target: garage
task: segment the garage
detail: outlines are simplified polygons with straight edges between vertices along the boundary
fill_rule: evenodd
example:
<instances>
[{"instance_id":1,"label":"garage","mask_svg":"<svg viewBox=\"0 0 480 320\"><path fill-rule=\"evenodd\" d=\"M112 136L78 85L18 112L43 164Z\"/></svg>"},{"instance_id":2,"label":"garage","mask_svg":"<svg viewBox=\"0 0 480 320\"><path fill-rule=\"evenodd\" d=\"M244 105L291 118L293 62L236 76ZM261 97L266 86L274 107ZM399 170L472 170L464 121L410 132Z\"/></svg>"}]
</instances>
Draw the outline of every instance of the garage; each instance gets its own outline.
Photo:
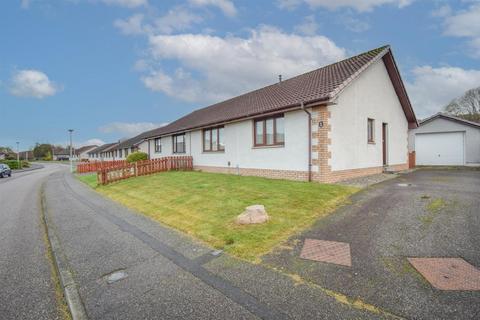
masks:
<instances>
[{"instance_id":1,"label":"garage","mask_svg":"<svg viewBox=\"0 0 480 320\"><path fill-rule=\"evenodd\" d=\"M480 124L447 114L439 113L426 119L419 121L419 127L409 130L409 147L410 161L419 165L465 166L480 166Z\"/></svg>"},{"instance_id":2,"label":"garage","mask_svg":"<svg viewBox=\"0 0 480 320\"><path fill-rule=\"evenodd\" d=\"M465 165L464 156L464 132L441 132L439 133L430 133L416 134L415 140L416 142L416 161L417 165Z\"/></svg>"}]
</instances>

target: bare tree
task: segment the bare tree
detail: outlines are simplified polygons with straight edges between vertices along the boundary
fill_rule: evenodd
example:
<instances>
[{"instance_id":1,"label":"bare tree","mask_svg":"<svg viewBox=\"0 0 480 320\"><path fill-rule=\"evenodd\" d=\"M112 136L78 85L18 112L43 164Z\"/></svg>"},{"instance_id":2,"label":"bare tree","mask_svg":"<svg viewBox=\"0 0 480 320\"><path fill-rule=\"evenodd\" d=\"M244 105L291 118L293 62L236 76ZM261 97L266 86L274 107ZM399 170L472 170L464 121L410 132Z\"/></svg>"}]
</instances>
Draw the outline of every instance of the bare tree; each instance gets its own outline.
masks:
<instances>
[{"instance_id":1,"label":"bare tree","mask_svg":"<svg viewBox=\"0 0 480 320\"><path fill-rule=\"evenodd\" d=\"M446 112L465 119L473 121L480 122L480 87L474 88L467 91L460 97L455 99L448 104L445 108Z\"/></svg>"}]
</instances>

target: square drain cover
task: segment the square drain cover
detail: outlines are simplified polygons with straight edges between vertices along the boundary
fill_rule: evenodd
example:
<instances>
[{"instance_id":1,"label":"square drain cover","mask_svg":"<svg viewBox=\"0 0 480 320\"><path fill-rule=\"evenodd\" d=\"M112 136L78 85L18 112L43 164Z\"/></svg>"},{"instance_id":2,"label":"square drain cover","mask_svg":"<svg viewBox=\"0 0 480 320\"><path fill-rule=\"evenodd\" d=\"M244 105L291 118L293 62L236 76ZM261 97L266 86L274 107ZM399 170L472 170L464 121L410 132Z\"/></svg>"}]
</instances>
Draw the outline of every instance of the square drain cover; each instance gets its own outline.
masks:
<instances>
[{"instance_id":1,"label":"square drain cover","mask_svg":"<svg viewBox=\"0 0 480 320\"><path fill-rule=\"evenodd\" d=\"M408 260L418 272L422 274L431 285L440 290L480 290L480 270L477 269L472 265L460 258L408 258Z\"/></svg>"},{"instance_id":2,"label":"square drain cover","mask_svg":"<svg viewBox=\"0 0 480 320\"><path fill-rule=\"evenodd\" d=\"M351 267L351 262L350 247L348 243L329 241L313 239L305 239L304 244L300 256L301 258L311 260L322 262L331 263Z\"/></svg>"}]
</instances>

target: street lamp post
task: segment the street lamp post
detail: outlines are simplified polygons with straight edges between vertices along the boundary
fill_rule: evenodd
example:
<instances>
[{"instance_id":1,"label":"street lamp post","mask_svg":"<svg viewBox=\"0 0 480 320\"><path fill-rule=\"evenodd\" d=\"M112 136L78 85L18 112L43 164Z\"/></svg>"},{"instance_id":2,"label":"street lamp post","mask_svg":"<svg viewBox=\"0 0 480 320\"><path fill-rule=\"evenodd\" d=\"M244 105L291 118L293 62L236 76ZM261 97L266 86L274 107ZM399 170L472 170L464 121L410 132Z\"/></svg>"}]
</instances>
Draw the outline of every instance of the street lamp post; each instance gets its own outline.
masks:
<instances>
[{"instance_id":1,"label":"street lamp post","mask_svg":"<svg viewBox=\"0 0 480 320\"><path fill-rule=\"evenodd\" d=\"M16 142L17 146L17 165L20 170L21 168L20 162L19 147L19 142Z\"/></svg>"},{"instance_id":2,"label":"street lamp post","mask_svg":"<svg viewBox=\"0 0 480 320\"><path fill-rule=\"evenodd\" d=\"M70 162L70 172L73 172L73 158L72 141L72 134L74 130L73 129L69 129L68 132L69 132L70 140L70 158L69 156Z\"/></svg>"}]
</instances>

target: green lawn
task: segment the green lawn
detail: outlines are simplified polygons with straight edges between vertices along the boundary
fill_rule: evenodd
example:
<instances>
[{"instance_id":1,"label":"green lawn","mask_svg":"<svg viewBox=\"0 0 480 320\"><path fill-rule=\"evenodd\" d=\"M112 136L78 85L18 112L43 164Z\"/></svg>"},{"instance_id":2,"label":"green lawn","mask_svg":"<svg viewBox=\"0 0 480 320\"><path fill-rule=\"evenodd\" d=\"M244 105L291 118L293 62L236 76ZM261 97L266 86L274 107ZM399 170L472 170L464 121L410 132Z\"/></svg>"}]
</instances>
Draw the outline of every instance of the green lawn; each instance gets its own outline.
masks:
<instances>
[{"instance_id":1,"label":"green lawn","mask_svg":"<svg viewBox=\"0 0 480 320\"><path fill-rule=\"evenodd\" d=\"M97 175L96 173L94 174L84 174L80 175L78 174L76 175L78 179L90 186L90 187L95 188L97 187Z\"/></svg>"},{"instance_id":2,"label":"green lawn","mask_svg":"<svg viewBox=\"0 0 480 320\"><path fill-rule=\"evenodd\" d=\"M233 255L249 260L255 260L292 235L311 225L316 219L326 216L358 189L344 186L267 179L263 178L196 172L176 172L172 171L149 176L144 176L125 180L105 186L99 186L95 189L104 195L148 216L153 219L189 234L217 248L221 248ZM263 204L271 218L266 224L238 226L234 223L235 217L243 211L245 207L254 204ZM96 185L96 175L77 176L83 181L92 186Z\"/></svg>"}]
</instances>

